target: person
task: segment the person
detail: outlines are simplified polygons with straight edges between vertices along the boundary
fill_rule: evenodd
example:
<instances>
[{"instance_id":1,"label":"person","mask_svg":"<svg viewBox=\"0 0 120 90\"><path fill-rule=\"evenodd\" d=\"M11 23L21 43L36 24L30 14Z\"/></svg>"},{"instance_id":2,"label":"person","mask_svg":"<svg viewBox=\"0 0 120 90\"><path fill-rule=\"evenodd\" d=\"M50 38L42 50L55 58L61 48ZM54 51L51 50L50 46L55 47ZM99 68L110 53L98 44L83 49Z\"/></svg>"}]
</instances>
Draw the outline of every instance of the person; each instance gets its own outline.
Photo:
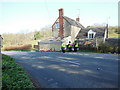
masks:
<instances>
[{"instance_id":1,"label":"person","mask_svg":"<svg viewBox=\"0 0 120 90\"><path fill-rule=\"evenodd\" d=\"M77 50L79 46L77 41L75 41L74 48L74 52L77 52Z\"/></svg>"},{"instance_id":2,"label":"person","mask_svg":"<svg viewBox=\"0 0 120 90\"><path fill-rule=\"evenodd\" d=\"M64 54L65 52L66 44L63 42L62 41L61 49Z\"/></svg>"},{"instance_id":3,"label":"person","mask_svg":"<svg viewBox=\"0 0 120 90\"><path fill-rule=\"evenodd\" d=\"M70 40L68 46L69 52L72 52L72 44Z\"/></svg>"}]
</instances>

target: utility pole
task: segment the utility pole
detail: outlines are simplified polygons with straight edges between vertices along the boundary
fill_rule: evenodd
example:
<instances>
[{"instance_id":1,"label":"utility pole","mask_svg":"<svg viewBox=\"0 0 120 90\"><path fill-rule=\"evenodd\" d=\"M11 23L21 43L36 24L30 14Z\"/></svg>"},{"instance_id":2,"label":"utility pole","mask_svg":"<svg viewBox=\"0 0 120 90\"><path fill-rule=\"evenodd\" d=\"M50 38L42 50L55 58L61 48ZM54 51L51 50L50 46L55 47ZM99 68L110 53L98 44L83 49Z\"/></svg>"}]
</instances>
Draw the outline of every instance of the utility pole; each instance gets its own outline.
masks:
<instances>
[{"instance_id":1,"label":"utility pole","mask_svg":"<svg viewBox=\"0 0 120 90\"><path fill-rule=\"evenodd\" d=\"M108 32L109 22L110 17L111 16L107 17L107 25L106 23L107 34L106 38L108 38L108 34L109 30Z\"/></svg>"},{"instance_id":2,"label":"utility pole","mask_svg":"<svg viewBox=\"0 0 120 90\"><path fill-rule=\"evenodd\" d=\"M111 16L107 17L106 23L108 24L109 22L110 17Z\"/></svg>"}]
</instances>

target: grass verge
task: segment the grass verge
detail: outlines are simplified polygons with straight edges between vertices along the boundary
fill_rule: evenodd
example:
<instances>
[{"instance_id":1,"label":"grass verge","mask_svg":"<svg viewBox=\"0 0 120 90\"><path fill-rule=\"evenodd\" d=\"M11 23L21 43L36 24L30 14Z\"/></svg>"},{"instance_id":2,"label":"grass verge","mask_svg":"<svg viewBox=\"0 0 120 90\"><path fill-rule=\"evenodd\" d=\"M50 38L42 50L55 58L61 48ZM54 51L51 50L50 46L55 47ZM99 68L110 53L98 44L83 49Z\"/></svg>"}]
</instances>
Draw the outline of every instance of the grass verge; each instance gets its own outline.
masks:
<instances>
[{"instance_id":1,"label":"grass verge","mask_svg":"<svg viewBox=\"0 0 120 90\"><path fill-rule=\"evenodd\" d=\"M16 64L14 59L9 56L2 54L2 89L7 89L5 90L10 89L22 89L26 88L33 89L35 88L32 82L25 71L24 70L20 65Z\"/></svg>"}]
</instances>

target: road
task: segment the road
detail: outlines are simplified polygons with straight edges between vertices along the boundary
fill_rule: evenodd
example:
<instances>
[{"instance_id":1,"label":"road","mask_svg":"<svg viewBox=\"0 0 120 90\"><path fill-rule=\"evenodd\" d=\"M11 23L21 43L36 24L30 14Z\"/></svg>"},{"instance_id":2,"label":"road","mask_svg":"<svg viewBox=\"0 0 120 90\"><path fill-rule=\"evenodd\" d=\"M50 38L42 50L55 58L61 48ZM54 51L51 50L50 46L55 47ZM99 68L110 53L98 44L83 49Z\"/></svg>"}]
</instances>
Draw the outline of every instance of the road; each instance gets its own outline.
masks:
<instances>
[{"instance_id":1,"label":"road","mask_svg":"<svg viewBox=\"0 0 120 90\"><path fill-rule=\"evenodd\" d=\"M118 86L118 64L119 58L118 60L118 55L94 53L77 53L73 52L69 53L53 52L1 52L10 56L11 56L16 59L16 62L22 65L25 69L25 70L29 72L29 73L36 82L43 88L117 88Z\"/></svg>"}]
</instances>

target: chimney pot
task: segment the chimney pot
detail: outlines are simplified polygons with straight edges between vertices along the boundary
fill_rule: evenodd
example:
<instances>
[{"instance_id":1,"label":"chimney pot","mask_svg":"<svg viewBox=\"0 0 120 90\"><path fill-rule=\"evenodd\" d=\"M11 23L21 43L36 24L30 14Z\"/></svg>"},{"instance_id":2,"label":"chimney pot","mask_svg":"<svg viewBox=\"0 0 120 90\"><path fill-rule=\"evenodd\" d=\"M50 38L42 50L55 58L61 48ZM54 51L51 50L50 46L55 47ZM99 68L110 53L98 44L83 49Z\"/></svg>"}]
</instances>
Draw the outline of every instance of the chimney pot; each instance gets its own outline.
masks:
<instances>
[{"instance_id":1,"label":"chimney pot","mask_svg":"<svg viewBox=\"0 0 120 90\"><path fill-rule=\"evenodd\" d=\"M75 19L77 20L75 21L78 21L79 23L80 19L79 17Z\"/></svg>"}]
</instances>

